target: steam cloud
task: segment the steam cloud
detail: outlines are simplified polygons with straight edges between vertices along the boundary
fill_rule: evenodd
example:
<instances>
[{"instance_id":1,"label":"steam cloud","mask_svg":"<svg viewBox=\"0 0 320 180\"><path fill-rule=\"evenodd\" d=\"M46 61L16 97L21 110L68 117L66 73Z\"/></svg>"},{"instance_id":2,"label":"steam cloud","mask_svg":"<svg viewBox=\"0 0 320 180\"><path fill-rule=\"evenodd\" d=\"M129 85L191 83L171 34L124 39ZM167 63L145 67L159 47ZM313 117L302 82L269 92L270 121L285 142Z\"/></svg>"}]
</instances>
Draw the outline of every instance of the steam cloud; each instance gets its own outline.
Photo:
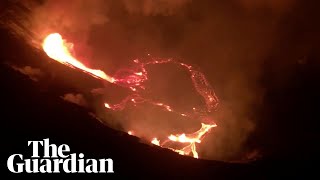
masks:
<instances>
[{"instance_id":1,"label":"steam cloud","mask_svg":"<svg viewBox=\"0 0 320 180\"><path fill-rule=\"evenodd\" d=\"M251 110L263 101L263 90L258 83L261 72L262 63L268 55L273 45L277 43L279 31L277 28L279 20L294 6L294 0L265 0L261 1L251 0L222 1L214 0L201 1L181 0L124 0L120 1L90 0L49 0L41 4L29 6L32 13L28 18L29 22L27 26L37 38L41 39L51 31L56 31L70 35L74 43L78 46L90 47L92 57L89 63L95 67L103 68L107 71L113 71L127 65L130 60L149 53L155 56L180 58L184 61L199 66L207 76L221 102L220 106L214 117L218 125L201 146L205 158L214 159L231 159L243 149L243 144L255 127L255 120ZM172 93L177 94L185 90L179 86L179 82L171 82L166 73L160 72L157 76L158 91L163 94L171 96L173 101L178 101ZM166 124L170 124L166 119L151 113L152 123L161 130ZM63 99L79 104L85 104L81 94L66 94ZM129 113L125 116L133 117L134 121L122 121L123 116L118 116L118 123L127 128L136 123L136 113L132 114ZM138 127L141 131L149 129L147 124L142 124ZM187 104L192 100L187 96L183 98L182 104ZM92 92L100 94L102 90L96 90ZM88 50L75 52L88 52ZM117 94L116 91L109 94Z\"/></svg>"}]
</instances>

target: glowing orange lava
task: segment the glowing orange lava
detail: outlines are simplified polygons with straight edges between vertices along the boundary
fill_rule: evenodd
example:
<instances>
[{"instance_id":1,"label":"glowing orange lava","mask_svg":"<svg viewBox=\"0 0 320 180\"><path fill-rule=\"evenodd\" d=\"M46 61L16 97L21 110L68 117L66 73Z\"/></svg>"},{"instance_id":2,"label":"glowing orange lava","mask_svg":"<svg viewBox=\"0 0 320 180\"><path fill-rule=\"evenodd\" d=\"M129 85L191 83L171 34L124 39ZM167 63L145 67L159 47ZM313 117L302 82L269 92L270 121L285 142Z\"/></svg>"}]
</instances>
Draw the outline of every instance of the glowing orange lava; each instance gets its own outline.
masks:
<instances>
[{"instance_id":1,"label":"glowing orange lava","mask_svg":"<svg viewBox=\"0 0 320 180\"><path fill-rule=\"evenodd\" d=\"M71 52L73 44L66 42L59 33L52 33L45 38L42 45L44 51L50 58L70 67L79 69L87 74L99 79L105 80L112 83L126 87L135 92L138 90L134 87L145 88L141 85L147 78L147 73L143 66L141 71L132 73L129 77L119 78L112 77L100 70L92 69L87 67L73 56ZM218 126L213 122L207 124L201 123L201 128L196 132L189 134L179 134L175 135L171 134L162 142L155 137L150 141L151 143L161 147L170 149L182 155L191 155L195 158L199 158L196 148L196 143L201 143L201 141L204 137L212 128ZM208 84L204 78L204 75L192 69L192 67L183 63L178 63L179 65L184 67L192 74L191 76L196 89L205 99L208 111L216 107L217 103L217 99L216 97L209 87ZM115 105L111 105L107 103L104 103L105 108L112 110L122 110L128 102L136 104L141 103L148 103L152 105L160 107L165 111L178 114L184 117L193 118L189 114L177 112L168 105L161 102L155 102L151 100L142 98L139 94L134 94L133 96L129 96L120 103ZM179 149L170 147L171 146L169 142L179 143L183 145L183 148ZM149 64L158 64L170 62L172 61L170 60L161 61L157 60ZM137 133L132 131L128 131L128 135L136 135ZM199 83L194 77L200 77ZM193 108L194 113L197 108ZM136 59L134 62L139 63Z\"/></svg>"},{"instance_id":2,"label":"glowing orange lava","mask_svg":"<svg viewBox=\"0 0 320 180\"><path fill-rule=\"evenodd\" d=\"M91 69L87 67L79 61L74 57L72 55L70 51L73 45L74 44L69 44L64 40L63 40L61 35L57 33L53 33L53 34L48 35L43 42L43 46L42 44L43 49L49 57L63 64L76 68L80 69L86 73L87 73L95 77L106 80L112 83L114 82L114 79L103 72L103 71L99 70Z\"/></svg>"},{"instance_id":3,"label":"glowing orange lava","mask_svg":"<svg viewBox=\"0 0 320 180\"><path fill-rule=\"evenodd\" d=\"M160 142L157 138L153 138L151 142L151 143L155 145L160 146Z\"/></svg>"}]
</instances>

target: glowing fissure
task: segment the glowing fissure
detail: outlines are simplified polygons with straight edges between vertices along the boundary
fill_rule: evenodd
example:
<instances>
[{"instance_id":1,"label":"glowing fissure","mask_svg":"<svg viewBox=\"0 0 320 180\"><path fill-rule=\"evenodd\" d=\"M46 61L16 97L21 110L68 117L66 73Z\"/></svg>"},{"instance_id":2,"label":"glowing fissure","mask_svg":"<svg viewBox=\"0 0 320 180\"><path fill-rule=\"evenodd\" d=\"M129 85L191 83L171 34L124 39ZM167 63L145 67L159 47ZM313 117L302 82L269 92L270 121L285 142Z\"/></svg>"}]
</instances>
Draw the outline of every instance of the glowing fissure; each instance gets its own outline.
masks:
<instances>
[{"instance_id":1,"label":"glowing fissure","mask_svg":"<svg viewBox=\"0 0 320 180\"><path fill-rule=\"evenodd\" d=\"M73 44L66 42L59 33L52 33L45 38L42 45L44 51L50 58L70 67L79 69L90 76L124 87L128 88L134 93L124 98L120 103L112 105L106 102L104 104L105 108L115 111L120 111L122 110L131 103L135 105L142 103L147 103L161 108L166 111L180 115L191 119L197 117L201 117L204 119L209 119L208 113L216 109L218 103L218 99L213 90L202 73L196 70L191 66L186 64L174 61L171 59L154 59L149 62L143 63L138 60L134 60L136 67L130 71L129 75L122 77L116 74L112 77L101 70L95 69L91 69L87 67L73 56L71 52L72 50ZM148 65L166 64L167 63L172 63L184 68L189 72L195 89L204 99L206 106L204 109L193 108L190 112L177 112L170 106L161 102L156 102L150 99L143 98L138 91L146 89L143 85L146 80L148 80L148 73L146 69ZM196 132L189 134L181 133L183 134L171 134L164 140L162 142L156 137L150 140L151 143L161 147L170 149L182 155L191 155L195 158L199 157L196 146L196 143L201 143L201 141L204 137L212 128L218 126L212 121L208 123L201 123L201 128ZM174 148L169 144L180 143L183 148ZM128 135L135 135L136 133L132 131L128 131Z\"/></svg>"}]
</instances>

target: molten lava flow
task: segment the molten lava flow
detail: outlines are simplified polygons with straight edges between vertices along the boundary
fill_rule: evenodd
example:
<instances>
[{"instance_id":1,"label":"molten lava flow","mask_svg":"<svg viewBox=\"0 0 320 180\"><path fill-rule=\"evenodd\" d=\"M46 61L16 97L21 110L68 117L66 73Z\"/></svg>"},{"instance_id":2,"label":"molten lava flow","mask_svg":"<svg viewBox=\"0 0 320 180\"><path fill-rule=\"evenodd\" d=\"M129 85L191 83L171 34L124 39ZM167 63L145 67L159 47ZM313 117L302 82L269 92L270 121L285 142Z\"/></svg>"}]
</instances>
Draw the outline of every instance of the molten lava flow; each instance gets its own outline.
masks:
<instances>
[{"instance_id":1,"label":"molten lava flow","mask_svg":"<svg viewBox=\"0 0 320 180\"><path fill-rule=\"evenodd\" d=\"M208 113L216 109L218 103L218 99L205 77L200 71L195 70L192 66L169 59L164 60L160 59L154 59L150 62L142 63L138 60L134 60L136 67L128 70L120 70L112 77L100 70L91 69L87 67L74 57L71 52L72 44L67 44L58 33L53 33L46 37L43 43L43 49L49 57L61 63L73 68L77 68L90 75L96 78L102 79L114 84L130 89L134 93L124 98L120 103L112 105L106 102L104 104L105 108L115 111L121 111L127 106L131 104L135 106L142 103L146 103L160 108L165 111L176 114L189 119L198 119L201 121L205 119L210 119ZM195 89L204 100L205 104L205 108L193 108L188 112L179 112L170 106L166 104L142 97L141 93L139 93L139 90L145 90L144 83L148 78L148 73L146 69L148 65L166 64L167 63L171 63L186 69L189 73ZM196 132L189 134L184 133L175 135L172 134L162 141L155 137L149 141L155 145L170 149L182 155L191 155L195 158L199 157L196 148L196 143L201 143L201 141L204 137L212 128L217 126L214 122L201 123L201 128ZM174 148L173 143L177 143L183 146L181 148ZM137 133L132 131L128 131L128 135L136 135Z\"/></svg>"},{"instance_id":2,"label":"molten lava flow","mask_svg":"<svg viewBox=\"0 0 320 180\"><path fill-rule=\"evenodd\" d=\"M206 124L202 123L201 125L202 125L201 129L194 133L186 135L186 134L175 135L171 135L167 138L170 140L175 142L184 143L188 143L188 145L181 149L175 149L174 151L178 152L178 153L183 155L192 153L193 155L193 157L197 158L199 157L197 152L196 149L196 144L194 143L201 143L201 140L206 133L210 131L210 129L217 126L216 124Z\"/></svg>"},{"instance_id":3,"label":"molten lava flow","mask_svg":"<svg viewBox=\"0 0 320 180\"><path fill-rule=\"evenodd\" d=\"M103 71L99 70L91 69L87 67L75 58L72 55L70 51L73 45L72 44L68 44L62 39L61 35L57 33L53 33L53 34L48 35L45 39L43 43L43 49L49 57L63 64L80 69L85 72L92 75L92 76L106 80L110 82L114 82L114 79L103 72Z\"/></svg>"},{"instance_id":4,"label":"molten lava flow","mask_svg":"<svg viewBox=\"0 0 320 180\"><path fill-rule=\"evenodd\" d=\"M151 142L151 143L156 145L159 146L160 146L160 142L157 138L153 138Z\"/></svg>"}]
</instances>

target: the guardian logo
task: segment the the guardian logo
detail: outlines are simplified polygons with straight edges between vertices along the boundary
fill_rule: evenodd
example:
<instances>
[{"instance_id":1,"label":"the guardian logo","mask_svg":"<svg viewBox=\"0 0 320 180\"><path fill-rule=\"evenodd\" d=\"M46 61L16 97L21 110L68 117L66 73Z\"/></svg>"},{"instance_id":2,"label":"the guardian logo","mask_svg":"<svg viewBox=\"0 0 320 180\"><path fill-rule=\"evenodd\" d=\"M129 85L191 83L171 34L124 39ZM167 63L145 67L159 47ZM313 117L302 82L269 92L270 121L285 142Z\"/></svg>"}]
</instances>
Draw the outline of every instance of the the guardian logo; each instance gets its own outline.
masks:
<instances>
[{"instance_id":1,"label":"the guardian logo","mask_svg":"<svg viewBox=\"0 0 320 180\"><path fill-rule=\"evenodd\" d=\"M9 170L13 173L59 173L63 172L68 173L114 173L113 166L113 160L109 158L107 159L85 159L83 153L78 154L74 153L70 154L70 148L67 144L63 144L57 147L57 145L49 143L49 139L45 139L42 141L28 141L28 146L32 146L32 154L31 158L26 158L21 154L14 154L9 157L7 161L7 166ZM43 149L43 155L38 153L41 146Z\"/></svg>"}]
</instances>

